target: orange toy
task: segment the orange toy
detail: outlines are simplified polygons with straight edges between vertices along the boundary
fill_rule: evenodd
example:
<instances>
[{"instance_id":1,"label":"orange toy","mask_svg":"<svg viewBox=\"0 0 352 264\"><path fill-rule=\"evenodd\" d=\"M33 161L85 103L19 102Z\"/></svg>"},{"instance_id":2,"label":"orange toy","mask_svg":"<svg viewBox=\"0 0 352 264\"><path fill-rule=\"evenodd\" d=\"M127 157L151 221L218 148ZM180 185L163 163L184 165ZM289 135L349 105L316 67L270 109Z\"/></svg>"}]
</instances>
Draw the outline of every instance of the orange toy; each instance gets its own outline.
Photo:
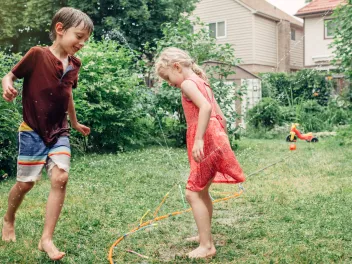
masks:
<instances>
[{"instance_id":1,"label":"orange toy","mask_svg":"<svg viewBox=\"0 0 352 264\"><path fill-rule=\"evenodd\" d=\"M306 140L308 142L314 142L312 143L318 142L318 138L314 137L312 133L310 132L306 134L301 134L299 130L296 127L300 124L294 123L292 123L290 134L290 135L287 136L286 139L287 142L296 142L297 138L297 137L302 140Z\"/></svg>"},{"instance_id":2,"label":"orange toy","mask_svg":"<svg viewBox=\"0 0 352 264\"><path fill-rule=\"evenodd\" d=\"M291 144L290 146L290 150L296 150L296 145L295 144Z\"/></svg>"}]
</instances>

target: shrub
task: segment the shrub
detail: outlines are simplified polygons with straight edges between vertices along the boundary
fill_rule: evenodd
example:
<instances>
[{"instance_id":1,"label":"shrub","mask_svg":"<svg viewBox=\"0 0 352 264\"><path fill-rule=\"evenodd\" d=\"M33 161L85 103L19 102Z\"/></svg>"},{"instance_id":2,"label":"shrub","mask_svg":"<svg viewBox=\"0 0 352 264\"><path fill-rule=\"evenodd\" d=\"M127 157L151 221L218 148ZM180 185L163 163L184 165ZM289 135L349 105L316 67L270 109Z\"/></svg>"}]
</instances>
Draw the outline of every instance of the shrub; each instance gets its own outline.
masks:
<instances>
[{"instance_id":1,"label":"shrub","mask_svg":"<svg viewBox=\"0 0 352 264\"><path fill-rule=\"evenodd\" d=\"M74 90L74 97L78 120L83 123L91 127L91 133L86 143L80 135L76 132L72 132L73 141L80 142L93 151L101 150L114 151L123 150L130 146L142 143L139 136L142 130L139 126L139 120L143 115L142 107L139 103L139 96L138 92L141 88L140 84L142 80L138 78L138 73L135 69L136 61L136 55L130 50L121 46L113 41L103 41L101 42L91 41L87 47L79 54L82 59L82 68L80 72L78 88Z\"/></svg>"},{"instance_id":2,"label":"shrub","mask_svg":"<svg viewBox=\"0 0 352 264\"><path fill-rule=\"evenodd\" d=\"M280 124L282 116L281 117L280 109L279 105L277 101L271 98L263 98L260 102L251 109L248 111L248 115L247 119L249 125L257 129L260 128L264 128L269 130L273 128L275 127L273 126Z\"/></svg>"},{"instance_id":3,"label":"shrub","mask_svg":"<svg viewBox=\"0 0 352 264\"><path fill-rule=\"evenodd\" d=\"M268 73L262 74L262 81L263 97L268 97L275 98L281 105L290 106L298 104L302 101L311 100L317 101L321 105L327 105L333 88L333 82L326 79L325 75L314 69L305 69L292 74L282 73Z\"/></svg>"},{"instance_id":4,"label":"shrub","mask_svg":"<svg viewBox=\"0 0 352 264\"><path fill-rule=\"evenodd\" d=\"M11 176L15 175L16 166L17 150L17 146L18 128L22 119L21 95L20 95L11 103L7 102L1 98L0 101L0 181L2 175L6 173ZM0 78L3 78L20 59L22 57L18 54L8 55L0 52L0 60L2 63L0 70ZM19 81L19 84L15 84L16 88L21 86ZM19 92L21 91L21 88L18 88Z\"/></svg>"}]
</instances>

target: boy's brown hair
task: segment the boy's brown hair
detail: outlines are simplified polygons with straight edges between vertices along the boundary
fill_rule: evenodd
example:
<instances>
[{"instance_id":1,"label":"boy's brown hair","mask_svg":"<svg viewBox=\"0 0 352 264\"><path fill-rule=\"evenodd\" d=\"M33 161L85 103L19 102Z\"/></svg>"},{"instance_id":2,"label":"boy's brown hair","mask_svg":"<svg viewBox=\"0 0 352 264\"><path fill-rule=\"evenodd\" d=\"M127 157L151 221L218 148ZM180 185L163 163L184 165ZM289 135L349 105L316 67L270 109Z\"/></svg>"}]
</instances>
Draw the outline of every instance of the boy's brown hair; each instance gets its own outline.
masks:
<instances>
[{"instance_id":1,"label":"boy's brown hair","mask_svg":"<svg viewBox=\"0 0 352 264\"><path fill-rule=\"evenodd\" d=\"M55 28L56 24L60 22L63 24L63 30L67 30L72 27L76 27L80 25L83 20L84 25L84 29L87 29L90 35L93 32L94 26L92 21L88 15L81 11L80 10L69 7L64 7L57 11L52 20L50 32L50 39L55 42L56 37L56 33Z\"/></svg>"}]
</instances>

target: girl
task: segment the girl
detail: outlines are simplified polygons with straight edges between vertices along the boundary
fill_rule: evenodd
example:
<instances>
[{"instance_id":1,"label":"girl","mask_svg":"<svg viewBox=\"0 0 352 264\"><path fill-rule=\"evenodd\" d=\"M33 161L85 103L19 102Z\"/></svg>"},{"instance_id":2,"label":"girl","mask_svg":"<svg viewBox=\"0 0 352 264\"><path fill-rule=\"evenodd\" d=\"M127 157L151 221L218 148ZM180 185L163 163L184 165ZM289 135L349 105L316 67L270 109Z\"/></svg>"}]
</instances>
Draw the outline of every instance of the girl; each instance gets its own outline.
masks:
<instances>
[{"instance_id":1,"label":"girl","mask_svg":"<svg viewBox=\"0 0 352 264\"><path fill-rule=\"evenodd\" d=\"M191 58L185 51L173 47L163 50L156 62L156 71L158 75L172 86L180 89L182 94L182 102L187 124L187 142L188 156L190 164L190 173L186 189L186 198L193 210L194 217L198 230L198 236L187 239L190 241L199 241L199 247L187 254L191 258L203 258L215 256L216 252L211 233L211 221L213 210L212 202L209 193L209 188L212 182L223 183L237 183L244 182L245 178L242 171L230 146L227 134L225 118L215 99L204 72Z\"/></svg>"}]
</instances>

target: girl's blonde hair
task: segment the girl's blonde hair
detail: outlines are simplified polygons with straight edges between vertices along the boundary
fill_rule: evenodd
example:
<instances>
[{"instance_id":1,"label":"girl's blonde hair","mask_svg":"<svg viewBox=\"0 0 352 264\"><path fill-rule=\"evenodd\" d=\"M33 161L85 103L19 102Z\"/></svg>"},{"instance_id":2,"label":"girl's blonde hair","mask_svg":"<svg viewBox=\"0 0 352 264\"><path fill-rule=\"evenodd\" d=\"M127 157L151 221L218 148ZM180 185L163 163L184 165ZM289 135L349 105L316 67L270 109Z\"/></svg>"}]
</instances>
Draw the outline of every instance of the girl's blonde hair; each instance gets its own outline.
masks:
<instances>
[{"instance_id":1,"label":"girl's blonde hair","mask_svg":"<svg viewBox=\"0 0 352 264\"><path fill-rule=\"evenodd\" d=\"M169 48L164 49L160 54L156 61L155 66L156 73L160 76L162 76L162 73L163 69L166 69L170 67L175 63L179 63L181 66L190 68L201 78L207 82L208 82L208 80L204 71L201 67L197 65L187 52L178 48L173 47L169 47Z\"/></svg>"}]
</instances>

